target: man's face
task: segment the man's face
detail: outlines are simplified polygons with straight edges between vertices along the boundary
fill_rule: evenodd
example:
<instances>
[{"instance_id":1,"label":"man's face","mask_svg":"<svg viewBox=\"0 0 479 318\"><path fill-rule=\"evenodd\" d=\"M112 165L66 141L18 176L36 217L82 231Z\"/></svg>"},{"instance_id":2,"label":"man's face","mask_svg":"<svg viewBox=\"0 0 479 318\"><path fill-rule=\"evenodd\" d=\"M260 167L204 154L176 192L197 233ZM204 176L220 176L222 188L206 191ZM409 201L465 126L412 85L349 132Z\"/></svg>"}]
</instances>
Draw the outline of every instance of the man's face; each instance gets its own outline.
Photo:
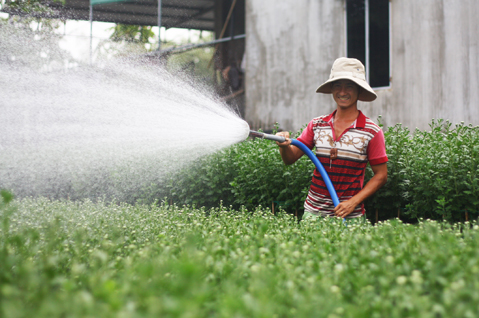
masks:
<instances>
[{"instance_id":1,"label":"man's face","mask_svg":"<svg viewBox=\"0 0 479 318\"><path fill-rule=\"evenodd\" d=\"M353 82L349 80L339 80L331 83L333 97L338 106L342 108L347 108L353 105L357 104L358 97L359 93L359 89L358 85Z\"/></svg>"}]
</instances>

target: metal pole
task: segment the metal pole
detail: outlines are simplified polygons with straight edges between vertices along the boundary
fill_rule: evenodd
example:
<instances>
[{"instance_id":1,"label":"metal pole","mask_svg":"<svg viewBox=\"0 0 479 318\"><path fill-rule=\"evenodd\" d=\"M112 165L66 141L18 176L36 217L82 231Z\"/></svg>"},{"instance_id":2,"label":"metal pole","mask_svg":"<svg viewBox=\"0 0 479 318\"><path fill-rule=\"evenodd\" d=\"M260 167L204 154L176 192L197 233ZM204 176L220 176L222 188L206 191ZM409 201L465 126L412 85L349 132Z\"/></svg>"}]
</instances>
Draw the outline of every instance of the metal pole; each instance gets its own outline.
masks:
<instances>
[{"instance_id":1,"label":"metal pole","mask_svg":"<svg viewBox=\"0 0 479 318\"><path fill-rule=\"evenodd\" d=\"M231 15L230 24L230 35L231 39L234 39L234 14Z\"/></svg>"},{"instance_id":2,"label":"metal pole","mask_svg":"<svg viewBox=\"0 0 479 318\"><path fill-rule=\"evenodd\" d=\"M234 40L237 40L245 38L247 36L244 34L240 35L236 35L233 40L231 37L222 38L217 40L196 44L190 44L178 47L166 48L167 49L161 51L161 53L172 53L184 51L193 49L201 47L213 45ZM157 55L160 53L156 51L154 52L148 53L145 55Z\"/></svg>"},{"instance_id":3,"label":"metal pole","mask_svg":"<svg viewBox=\"0 0 479 318\"><path fill-rule=\"evenodd\" d=\"M89 15L90 21L90 66L92 63L92 30L93 14L93 10L91 2L90 3L90 11Z\"/></svg>"},{"instance_id":4,"label":"metal pole","mask_svg":"<svg viewBox=\"0 0 479 318\"><path fill-rule=\"evenodd\" d=\"M388 11L389 17L388 21L389 25L389 49L389 59L388 63L389 67L389 85L387 86L391 86L392 84L392 66L391 62L392 52L392 27L391 8L391 0L388 5Z\"/></svg>"},{"instance_id":5,"label":"metal pole","mask_svg":"<svg viewBox=\"0 0 479 318\"><path fill-rule=\"evenodd\" d=\"M160 0L158 0L158 28L159 26L158 35L158 45L157 50L160 51L161 51L161 25L162 7L162 1Z\"/></svg>"},{"instance_id":6,"label":"metal pole","mask_svg":"<svg viewBox=\"0 0 479 318\"><path fill-rule=\"evenodd\" d=\"M370 62L369 35L369 0L365 0L365 50L366 76L367 81L370 82Z\"/></svg>"}]
</instances>

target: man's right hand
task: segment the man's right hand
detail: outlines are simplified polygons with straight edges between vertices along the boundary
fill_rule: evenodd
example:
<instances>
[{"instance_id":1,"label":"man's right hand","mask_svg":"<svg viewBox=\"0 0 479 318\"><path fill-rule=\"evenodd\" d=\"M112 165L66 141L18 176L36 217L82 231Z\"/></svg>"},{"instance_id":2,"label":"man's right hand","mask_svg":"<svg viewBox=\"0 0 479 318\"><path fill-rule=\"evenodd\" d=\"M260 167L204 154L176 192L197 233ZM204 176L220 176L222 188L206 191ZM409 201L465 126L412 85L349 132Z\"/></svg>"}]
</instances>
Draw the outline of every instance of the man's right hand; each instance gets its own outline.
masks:
<instances>
[{"instance_id":1,"label":"man's right hand","mask_svg":"<svg viewBox=\"0 0 479 318\"><path fill-rule=\"evenodd\" d=\"M290 147L291 143L291 139L289 139L290 135L289 132L285 131L284 132L280 132L276 133L277 136L281 136L286 138L286 142L277 142L278 146L280 147L279 149L283 162L287 165L293 164L295 162L303 155L304 155L303 151L296 147Z\"/></svg>"},{"instance_id":2,"label":"man's right hand","mask_svg":"<svg viewBox=\"0 0 479 318\"><path fill-rule=\"evenodd\" d=\"M291 140L289 139L290 135L288 131L282 131L284 132L280 132L276 133L276 136L281 136L286 138L286 141L281 143L279 142L275 142L277 143L279 147L284 148L288 147L291 143Z\"/></svg>"}]
</instances>

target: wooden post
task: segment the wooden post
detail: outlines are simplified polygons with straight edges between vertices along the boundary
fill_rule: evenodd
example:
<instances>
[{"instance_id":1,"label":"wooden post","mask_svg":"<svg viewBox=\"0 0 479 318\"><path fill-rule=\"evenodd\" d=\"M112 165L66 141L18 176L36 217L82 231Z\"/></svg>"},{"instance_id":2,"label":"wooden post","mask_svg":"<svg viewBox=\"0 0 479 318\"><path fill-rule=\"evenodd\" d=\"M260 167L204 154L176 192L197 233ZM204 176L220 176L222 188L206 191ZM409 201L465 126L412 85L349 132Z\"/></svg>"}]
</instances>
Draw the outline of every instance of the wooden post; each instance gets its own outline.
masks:
<instances>
[{"instance_id":1,"label":"wooden post","mask_svg":"<svg viewBox=\"0 0 479 318\"><path fill-rule=\"evenodd\" d=\"M398 208L398 219L400 219L400 208Z\"/></svg>"},{"instance_id":2,"label":"wooden post","mask_svg":"<svg viewBox=\"0 0 479 318\"><path fill-rule=\"evenodd\" d=\"M465 218L466 222L469 221L468 212L466 208L465 213Z\"/></svg>"},{"instance_id":3,"label":"wooden post","mask_svg":"<svg viewBox=\"0 0 479 318\"><path fill-rule=\"evenodd\" d=\"M274 200L272 203L272 210L273 216L275 214L274 207Z\"/></svg>"},{"instance_id":4,"label":"wooden post","mask_svg":"<svg viewBox=\"0 0 479 318\"><path fill-rule=\"evenodd\" d=\"M375 213L376 213L375 217L376 215L376 223L378 223L378 209L376 209Z\"/></svg>"}]
</instances>

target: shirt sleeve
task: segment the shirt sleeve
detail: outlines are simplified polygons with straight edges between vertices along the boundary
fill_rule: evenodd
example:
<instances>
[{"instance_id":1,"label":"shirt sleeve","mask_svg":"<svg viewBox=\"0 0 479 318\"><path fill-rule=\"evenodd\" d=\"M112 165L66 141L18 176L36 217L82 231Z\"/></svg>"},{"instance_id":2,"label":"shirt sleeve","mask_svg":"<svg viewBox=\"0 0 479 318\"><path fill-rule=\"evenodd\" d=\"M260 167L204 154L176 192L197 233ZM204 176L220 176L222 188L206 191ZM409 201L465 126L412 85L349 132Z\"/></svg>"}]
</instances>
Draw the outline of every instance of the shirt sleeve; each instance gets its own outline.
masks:
<instances>
[{"instance_id":1,"label":"shirt sleeve","mask_svg":"<svg viewBox=\"0 0 479 318\"><path fill-rule=\"evenodd\" d=\"M376 165L384 163L388 161L388 156L387 158L385 143L384 134L382 130L380 130L371 140L368 145L367 152L367 154L370 165Z\"/></svg>"},{"instance_id":2,"label":"shirt sleeve","mask_svg":"<svg viewBox=\"0 0 479 318\"><path fill-rule=\"evenodd\" d=\"M314 146L314 138L313 125L313 121L310 121L306 128L303 130L301 134L297 139L299 141L306 145L309 149L312 149Z\"/></svg>"}]
</instances>

